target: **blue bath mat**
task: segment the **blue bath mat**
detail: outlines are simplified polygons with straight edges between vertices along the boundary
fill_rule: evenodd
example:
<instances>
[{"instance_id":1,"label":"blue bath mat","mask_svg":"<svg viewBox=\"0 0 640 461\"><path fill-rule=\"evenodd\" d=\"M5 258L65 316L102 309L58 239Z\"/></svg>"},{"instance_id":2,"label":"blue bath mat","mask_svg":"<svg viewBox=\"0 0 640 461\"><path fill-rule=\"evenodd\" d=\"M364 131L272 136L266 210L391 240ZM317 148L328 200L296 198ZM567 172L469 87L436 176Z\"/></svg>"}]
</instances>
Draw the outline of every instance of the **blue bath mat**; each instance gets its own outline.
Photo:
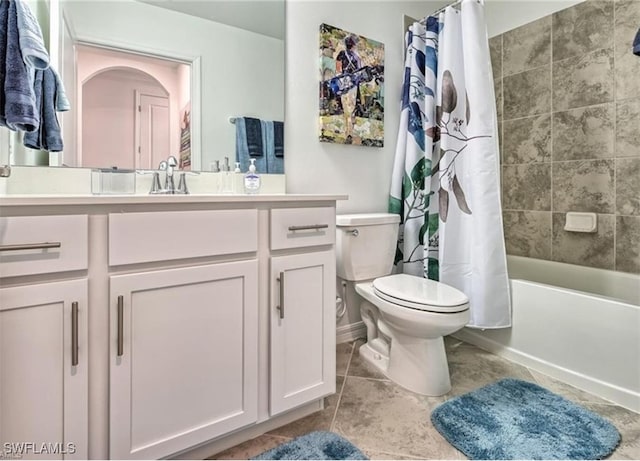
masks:
<instances>
[{"instance_id":1,"label":"blue bath mat","mask_svg":"<svg viewBox=\"0 0 640 461\"><path fill-rule=\"evenodd\" d=\"M363 460L368 459L360 450L347 440L334 433L321 431L310 433L292 440L252 458L256 460Z\"/></svg>"},{"instance_id":2,"label":"blue bath mat","mask_svg":"<svg viewBox=\"0 0 640 461\"><path fill-rule=\"evenodd\" d=\"M437 407L431 414L431 420L438 431L454 446L471 459L602 459L611 453L619 443L620 435L612 424L598 415L535 384L515 379L505 379L452 399Z\"/></svg>"}]
</instances>

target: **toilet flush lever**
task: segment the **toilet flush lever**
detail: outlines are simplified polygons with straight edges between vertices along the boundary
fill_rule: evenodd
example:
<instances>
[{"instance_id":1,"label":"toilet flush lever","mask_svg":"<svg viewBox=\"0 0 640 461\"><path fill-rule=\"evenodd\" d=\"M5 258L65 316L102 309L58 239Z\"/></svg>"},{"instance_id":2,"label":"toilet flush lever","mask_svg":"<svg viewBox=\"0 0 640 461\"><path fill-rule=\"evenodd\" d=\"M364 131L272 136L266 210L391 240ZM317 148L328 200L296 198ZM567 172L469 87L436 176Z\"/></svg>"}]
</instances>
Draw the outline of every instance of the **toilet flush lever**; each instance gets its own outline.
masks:
<instances>
[{"instance_id":1,"label":"toilet flush lever","mask_svg":"<svg viewBox=\"0 0 640 461\"><path fill-rule=\"evenodd\" d=\"M359 230L357 229L352 229L354 230L350 231L351 235L355 237L358 237L359 235Z\"/></svg>"}]
</instances>

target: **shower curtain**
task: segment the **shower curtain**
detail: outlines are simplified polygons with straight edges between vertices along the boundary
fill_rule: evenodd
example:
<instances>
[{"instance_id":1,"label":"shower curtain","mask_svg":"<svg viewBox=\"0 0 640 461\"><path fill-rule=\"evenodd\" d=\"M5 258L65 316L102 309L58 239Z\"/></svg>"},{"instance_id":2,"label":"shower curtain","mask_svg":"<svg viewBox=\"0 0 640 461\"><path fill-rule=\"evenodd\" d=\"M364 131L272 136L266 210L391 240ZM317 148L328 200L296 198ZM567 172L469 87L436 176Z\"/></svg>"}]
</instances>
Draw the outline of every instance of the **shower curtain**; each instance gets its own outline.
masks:
<instances>
[{"instance_id":1,"label":"shower curtain","mask_svg":"<svg viewBox=\"0 0 640 461\"><path fill-rule=\"evenodd\" d=\"M501 211L499 179L499 158L495 98L483 6L478 0L463 0L460 11L450 6L437 17L429 17L410 26L406 36L406 51L401 118L392 177L389 211L402 216L395 261L398 271L437 280L460 289L469 297L471 317L468 326L478 328L502 328L511 326L510 299Z\"/></svg>"}]
</instances>

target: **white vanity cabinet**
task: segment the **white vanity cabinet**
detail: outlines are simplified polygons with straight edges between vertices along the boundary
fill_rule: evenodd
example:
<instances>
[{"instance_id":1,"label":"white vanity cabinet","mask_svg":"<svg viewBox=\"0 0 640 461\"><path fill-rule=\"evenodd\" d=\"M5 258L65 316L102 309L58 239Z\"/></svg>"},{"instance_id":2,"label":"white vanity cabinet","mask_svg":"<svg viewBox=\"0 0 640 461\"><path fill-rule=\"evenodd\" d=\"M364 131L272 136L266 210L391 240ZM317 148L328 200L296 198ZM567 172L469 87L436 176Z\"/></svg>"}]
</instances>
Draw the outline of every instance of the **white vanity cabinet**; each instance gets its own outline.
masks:
<instances>
[{"instance_id":1,"label":"white vanity cabinet","mask_svg":"<svg viewBox=\"0 0 640 461\"><path fill-rule=\"evenodd\" d=\"M335 207L302 207L271 210L270 233L270 279L271 283L270 312L270 415L276 415L307 402L335 393L335 333L336 329L335 310Z\"/></svg>"},{"instance_id":2,"label":"white vanity cabinet","mask_svg":"<svg viewBox=\"0 0 640 461\"><path fill-rule=\"evenodd\" d=\"M151 262L179 261L180 265L193 264L192 257L222 257L242 260L193 265L160 270L136 270L109 276L110 341L110 457L117 459L152 459L170 455L257 421L258 311L257 210L205 210L179 212L110 214L109 219L109 262L114 274L119 266Z\"/></svg>"},{"instance_id":3,"label":"white vanity cabinet","mask_svg":"<svg viewBox=\"0 0 640 461\"><path fill-rule=\"evenodd\" d=\"M23 459L87 459L88 452L88 346L87 215L37 217L27 216L0 218L0 449L9 457L13 456ZM26 442L20 450L16 442Z\"/></svg>"},{"instance_id":4,"label":"white vanity cabinet","mask_svg":"<svg viewBox=\"0 0 640 461\"><path fill-rule=\"evenodd\" d=\"M20 257L12 251L0 254L0 437L4 441L75 442L76 457L94 459L143 459L174 458L201 459L321 409L323 397L335 392L335 200L341 196L257 196L243 196L14 198L0 202L1 219L22 220L26 209L32 216L21 225L31 231L3 230L1 244L14 243L16 235L34 235L31 241L63 244ZM48 228L55 236L43 235Z\"/></svg>"}]
</instances>

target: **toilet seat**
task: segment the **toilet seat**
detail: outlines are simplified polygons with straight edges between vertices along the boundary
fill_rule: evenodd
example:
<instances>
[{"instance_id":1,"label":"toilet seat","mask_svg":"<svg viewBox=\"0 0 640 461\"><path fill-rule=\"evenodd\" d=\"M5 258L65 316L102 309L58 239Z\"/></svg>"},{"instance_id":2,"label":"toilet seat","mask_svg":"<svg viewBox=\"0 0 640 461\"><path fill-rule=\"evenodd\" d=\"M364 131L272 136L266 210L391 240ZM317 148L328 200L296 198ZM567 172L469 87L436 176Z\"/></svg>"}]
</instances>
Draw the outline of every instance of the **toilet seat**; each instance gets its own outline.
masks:
<instances>
[{"instance_id":1,"label":"toilet seat","mask_svg":"<svg viewBox=\"0 0 640 461\"><path fill-rule=\"evenodd\" d=\"M437 313L455 313L467 310L469 301L466 295L455 288L439 282L406 274L396 274L378 278L373 281L373 290L376 296L401 307Z\"/></svg>"}]
</instances>

